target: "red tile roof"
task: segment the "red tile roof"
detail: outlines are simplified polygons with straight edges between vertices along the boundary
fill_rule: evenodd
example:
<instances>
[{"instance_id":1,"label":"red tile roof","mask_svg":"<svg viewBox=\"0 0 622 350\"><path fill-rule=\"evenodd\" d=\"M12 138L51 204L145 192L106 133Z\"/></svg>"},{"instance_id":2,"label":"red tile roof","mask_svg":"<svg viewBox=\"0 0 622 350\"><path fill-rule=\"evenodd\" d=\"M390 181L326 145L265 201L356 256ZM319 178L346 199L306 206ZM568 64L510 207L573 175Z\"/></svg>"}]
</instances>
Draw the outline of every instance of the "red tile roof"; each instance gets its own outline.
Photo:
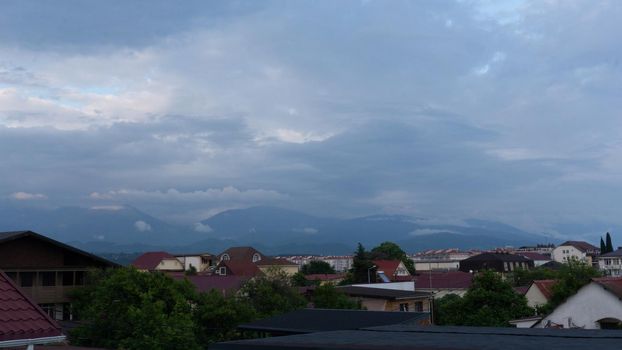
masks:
<instances>
[{"instance_id":1,"label":"red tile roof","mask_svg":"<svg viewBox=\"0 0 622 350\"><path fill-rule=\"evenodd\" d=\"M531 283L535 285L545 297L548 300L550 300L553 294L553 286L558 282L555 280L535 280Z\"/></svg>"},{"instance_id":2,"label":"red tile roof","mask_svg":"<svg viewBox=\"0 0 622 350\"><path fill-rule=\"evenodd\" d=\"M467 272L455 271L443 272L431 271L420 271L415 276L415 289L467 289L471 286L473 275Z\"/></svg>"},{"instance_id":3,"label":"red tile roof","mask_svg":"<svg viewBox=\"0 0 622 350\"><path fill-rule=\"evenodd\" d=\"M253 247L245 246L240 247L233 247L229 248L217 256L220 261L225 253L229 256L229 261L243 261L252 262L254 254L259 254L261 259L265 259L267 257Z\"/></svg>"},{"instance_id":4,"label":"red tile roof","mask_svg":"<svg viewBox=\"0 0 622 350\"><path fill-rule=\"evenodd\" d=\"M583 252L594 252L599 250L600 249L584 241L567 241L559 245L562 246L572 246L579 250Z\"/></svg>"},{"instance_id":5,"label":"red tile roof","mask_svg":"<svg viewBox=\"0 0 622 350\"><path fill-rule=\"evenodd\" d=\"M132 262L132 266L136 267L137 269L148 270L154 270L163 259L175 259L175 256L163 251L158 252L148 252L143 254L138 257Z\"/></svg>"},{"instance_id":6,"label":"red tile roof","mask_svg":"<svg viewBox=\"0 0 622 350\"><path fill-rule=\"evenodd\" d=\"M261 274L261 270L259 269L257 265L251 262L233 261L221 261L217 267L223 267L223 266L227 268L227 275L231 274L237 276L246 276L253 277Z\"/></svg>"},{"instance_id":7,"label":"red tile roof","mask_svg":"<svg viewBox=\"0 0 622 350\"><path fill-rule=\"evenodd\" d=\"M377 267L377 271L383 271L388 278L392 278L395 274L398 267L401 262L400 260L374 260L373 262Z\"/></svg>"},{"instance_id":8,"label":"red tile roof","mask_svg":"<svg viewBox=\"0 0 622 350\"><path fill-rule=\"evenodd\" d=\"M243 283L251 278L248 276L224 276L212 275L208 276L204 275L199 275L187 276L176 274L170 276L177 280L181 280L188 279L196 288L200 292L207 292L211 290L216 290L224 294L234 293L241 288Z\"/></svg>"},{"instance_id":9,"label":"red tile roof","mask_svg":"<svg viewBox=\"0 0 622 350\"><path fill-rule=\"evenodd\" d=\"M4 341L62 336L61 327L39 308L36 304L23 294L8 276L0 271L0 342Z\"/></svg>"},{"instance_id":10,"label":"red tile roof","mask_svg":"<svg viewBox=\"0 0 622 350\"><path fill-rule=\"evenodd\" d=\"M618 277L602 277L598 278L591 279L602 286L607 290L619 298L622 298L622 278Z\"/></svg>"},{"instance_id":11,"label":"red tile roof","mask_svg":"<svg viewBox=\"0 0 622 350\"><path fill-rule=\"evenodd\" d=\"M513 290L518 294L522 295L526 295L530 287L531 286L516 286L518 287L513 287Z\"/></svg>"}]
</instances>

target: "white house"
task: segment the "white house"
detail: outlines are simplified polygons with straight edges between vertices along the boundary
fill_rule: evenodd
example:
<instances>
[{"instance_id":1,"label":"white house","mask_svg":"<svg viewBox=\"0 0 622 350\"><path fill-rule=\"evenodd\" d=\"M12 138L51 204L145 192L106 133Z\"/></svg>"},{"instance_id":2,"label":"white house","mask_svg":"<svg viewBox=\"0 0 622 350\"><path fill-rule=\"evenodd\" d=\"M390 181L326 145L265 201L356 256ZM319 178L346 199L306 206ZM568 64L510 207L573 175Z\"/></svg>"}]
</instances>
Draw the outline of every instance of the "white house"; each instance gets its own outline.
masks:
<instances>
[{"instance_id":1,"label":"white house","mask_svg":"<svg viewBox=\"0 0 622 350\"><path fill-rule=\"evenodd\" d=\"M592 265L596 262L595 258L600 254L600 249L584 241L568 241L559 245L552 251L551 256L553 260L561 263L565 263L572 259L574 259L585 262Z\"/></svg>"},{"instance_id":2,"label":"white house","mask_svg":"<svg viewBox=\"0 0 622 350\"><path fill-rule=\"evenodd\" d=\"M549 301L552 296L553 291L553 287L556 282L555 280L534 280L529 287L525 295L529 306L533 308L534 307L541 306L545 304Z\"/></svg>"},{"instance_id":3,"label":"white house","mask_svg":"<svg viewBox=\"0 0 622 350\"><path fill-rule=\"evenodd\" d=\"M602 255L598 257L598 262L599 268L605 275L610 276L622 276L622 249L618 249L618 250Z\"/></svg>"},{"instance_id":4,"label":"white house","mask_svg":"<svg viewBox=\"0 0 622 350\"><path fill-rule=\"evenodd\" d=\"M212 266L214 266L214 258L212 254L206 253L201 253L197 254L178 254L174 256L184 265L184 270L189 270L192 265L198 272L202 272L208 270Z\"/></svg>"},{"instance_id":5,"label":"white house","mask_svg":"<svg viewBox=\"0 0 622 350\"><path fill-rule=\"evenodd\" d=\"M572 328L595 329L606 329L619 328L622 324L622 278L603 277L601 278L595 278L587 285L583 287L574 295L568 298L565 302L561 304L551 313L535 324L532 328Z\"/></svg>"}]
</instances>

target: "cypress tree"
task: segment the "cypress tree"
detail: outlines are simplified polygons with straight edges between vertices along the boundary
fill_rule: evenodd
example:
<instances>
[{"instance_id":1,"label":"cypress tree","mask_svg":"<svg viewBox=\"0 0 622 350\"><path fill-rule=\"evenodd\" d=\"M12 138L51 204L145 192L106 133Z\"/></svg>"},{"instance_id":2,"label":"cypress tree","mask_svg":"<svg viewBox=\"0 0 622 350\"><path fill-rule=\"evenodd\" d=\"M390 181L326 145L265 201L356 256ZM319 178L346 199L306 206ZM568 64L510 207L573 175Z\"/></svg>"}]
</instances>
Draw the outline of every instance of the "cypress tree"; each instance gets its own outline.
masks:
<instances>
[{"instance_id":1,"label":"cypress tree","mask_svg":"<svg viewBox=\"0 0 622 350\"><path fill-rule=\"evenodd\" d=\"M607 253L612 252L613 252L613 246L610 234L607 231L606 236L606 247Z\"/></svg>"},{"instance_id":2,"label":"cypress tree","mask_svg":"<svg viewBox=\"0 0 622 350\"><path fill-rule=\"evenodd\" d=\"M606 246L604 241L602 237L600 239L600 250L601 254L605 254L606 252Z\"/></svg>"}]
</instances>

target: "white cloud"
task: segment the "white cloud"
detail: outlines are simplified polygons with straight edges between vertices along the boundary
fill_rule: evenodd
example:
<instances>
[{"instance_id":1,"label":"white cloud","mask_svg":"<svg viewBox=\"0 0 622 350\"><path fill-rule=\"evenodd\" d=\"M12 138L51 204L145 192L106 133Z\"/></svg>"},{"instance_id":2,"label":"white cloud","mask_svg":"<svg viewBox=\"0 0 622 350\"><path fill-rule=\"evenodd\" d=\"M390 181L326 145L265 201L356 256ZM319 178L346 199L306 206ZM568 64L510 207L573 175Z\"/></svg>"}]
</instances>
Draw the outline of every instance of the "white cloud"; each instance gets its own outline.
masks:
<instances>
[{"instance_id":1,"label":"white cloud","mask_svg":"<svg viewBox=\"0 0 622 350\"><path fill-rule=\"evenodd\" d=\"M195 222L194 229L196 232L207 233L212 232L213 230L208 224L204 224L200 222L196 223Z\"/></svg>"},{"instance_id":2,"label":"white cloud","mask_svg":"<svg viewBox=\"0 0 622 350\"><path fill-rule=\"evenodd\" d=\"M46 195L39 193L15 192L10 195L10 198L17 200L44 200L49 198Z\"/></svg>"},{"instance_id":3,"label":"white cloud","mask_svg":"<svg viewBox=\"0 0 622 350\"><path fill-rule=\"evenodd\" d=\"M170 202L171 201L185 202L210 201L246 201L269 200L282 200L287 198L287 195L271 190L258 189L240 190L232 186L228 186L221 188L210 188L212 189L183 192L176 189L169 189L165 191L148 191L132 189L124 189L111 191L104 193L93 192L97 195L90 194L92 199L111 199L122 200L127 199Z\"/></svg>"},{"instance_id":4,"label":"white cloud","mask_svg":"<svg viewBox=\"0 0 622 350\"><path fill-rule=\"evenodd\" d=\"M134 223L134 225L135 229L140 232L144 232L151 231L151 225L141 220L139 220Z\"/></svg>"}]
</instances>

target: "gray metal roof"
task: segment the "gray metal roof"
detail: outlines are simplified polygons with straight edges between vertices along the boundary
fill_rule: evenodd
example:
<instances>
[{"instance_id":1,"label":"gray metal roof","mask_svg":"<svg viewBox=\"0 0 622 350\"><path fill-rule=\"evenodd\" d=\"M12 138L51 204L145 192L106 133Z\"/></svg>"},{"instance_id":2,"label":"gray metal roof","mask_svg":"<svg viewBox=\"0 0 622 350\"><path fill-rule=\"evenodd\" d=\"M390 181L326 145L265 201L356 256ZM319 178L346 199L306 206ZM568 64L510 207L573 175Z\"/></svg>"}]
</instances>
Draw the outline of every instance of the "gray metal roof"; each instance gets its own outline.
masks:
<instances>
[{"instance_id":1,"label":"gray metal roof","mask_svg":"<svg viewBox=\"0 0 622 350\"><path fill-rule=\"evenodd\" d=\"M350 296L355 296L373 298L387 299L394 300L407 299L420 298L424 298L432 296L432 293L426 292L412 291L398 290L379 288L356 286L341 286L337 289Z\"/></svg>"},{"instance_id":2,"label":"gray metal roof","mask_svg":"<svg viewBox=\"0 0 622 350\"><path fill-rule=\"evenodd\" d=\"M346 330L354 330L368 327L398 324L414 324L418 321L429 320L429 313L409 312L388 312L378 311L356 310L318 309L302 309L284 314L256 321L246 324L240 325L237 329L269 332L273 332L295 334L310 333L323 331Z\"/></svg>"},{"instance_id":3,"label":"gray metal roof","mask_svg":"<svg viewBox=\"0 0 622 350\"><path fill-rule=\"evenodd\" d=\"M229 350L246 349L290 349L294 350L325 349L351 349L374 350L384 349L401 350L532 350L582 350L594 348L611 349L618 349L622 343L622 331L612 330L592 330L530 329L475 327L413 327L398 325L397 326L375 327L364 330L323 332L308 334L219 343L210 346L211 349Z\"/></svg>"}]
</instances>

